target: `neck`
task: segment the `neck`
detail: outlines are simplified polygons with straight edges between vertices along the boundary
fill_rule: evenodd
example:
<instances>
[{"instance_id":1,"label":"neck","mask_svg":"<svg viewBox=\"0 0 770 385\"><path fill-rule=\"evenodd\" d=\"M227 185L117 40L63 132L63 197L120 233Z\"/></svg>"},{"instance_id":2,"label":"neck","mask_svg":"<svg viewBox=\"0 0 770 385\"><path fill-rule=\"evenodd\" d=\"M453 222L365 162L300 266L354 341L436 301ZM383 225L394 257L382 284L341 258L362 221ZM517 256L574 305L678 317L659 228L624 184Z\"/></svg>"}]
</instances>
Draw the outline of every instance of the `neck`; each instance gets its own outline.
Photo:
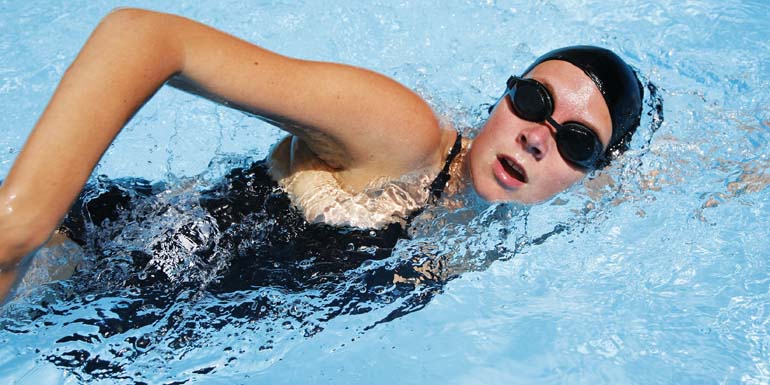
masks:
<instances>
[{"instance_id":1,"label":"neck","mask_svg":"<svg viewBox=\"0 0 770 385\"><path fill-rule=\"evenodd\" d=\"M469 152L472 140L468 138L462 138L462 148L450 167L450 181L447 187L446 192L450 195L458 193L464 193L468 191L473 191L472 177L470 171Z\"/></svg>"}]
</instances>

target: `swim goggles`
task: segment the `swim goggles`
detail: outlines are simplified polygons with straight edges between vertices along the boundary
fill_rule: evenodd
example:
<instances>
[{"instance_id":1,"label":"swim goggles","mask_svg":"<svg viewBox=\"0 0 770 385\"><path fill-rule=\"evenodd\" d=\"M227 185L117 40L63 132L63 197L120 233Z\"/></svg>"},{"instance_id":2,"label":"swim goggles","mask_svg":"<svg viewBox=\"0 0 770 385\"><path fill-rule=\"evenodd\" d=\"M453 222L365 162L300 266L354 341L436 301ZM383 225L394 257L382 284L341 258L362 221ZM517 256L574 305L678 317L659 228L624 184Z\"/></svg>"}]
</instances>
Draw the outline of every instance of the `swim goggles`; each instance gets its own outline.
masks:
<instances>
[{"instance_id":1,"label":"swim goggles","mask_svg":"<svg viewBox=\"0 0 770 385\"><path fill-rule=\"evenodd\" d=\"M507 82L507 89L505 94L511 102L516 115L525 120L533 122L547 122L556 129L555 140L559 152L562 158L576 166L589 170L595 168L604 155L603 146L595 132L584 125L576 122L569 122L562 124L557 123L552 117L554 107L553 98L545 86L536 80L520 78L512 75Z\"/></svg>"}]
</instances>

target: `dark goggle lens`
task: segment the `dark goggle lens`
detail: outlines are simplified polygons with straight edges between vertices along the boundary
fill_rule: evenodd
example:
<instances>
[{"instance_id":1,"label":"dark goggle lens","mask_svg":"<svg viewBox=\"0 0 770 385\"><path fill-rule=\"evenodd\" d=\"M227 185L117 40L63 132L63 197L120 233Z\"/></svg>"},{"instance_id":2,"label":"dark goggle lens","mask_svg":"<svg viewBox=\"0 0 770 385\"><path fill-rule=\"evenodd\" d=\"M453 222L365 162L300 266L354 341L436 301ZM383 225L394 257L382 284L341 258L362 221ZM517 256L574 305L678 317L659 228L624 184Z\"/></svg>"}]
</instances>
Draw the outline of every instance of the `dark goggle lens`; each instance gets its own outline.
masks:
<instances>
[{"instance_id":1,"label":"dark goggle lens","mask_svg":"<svg viewBox=\"0 0 770 385\"><path fill-rule=\"evenodd\" d=\"M544 120L553 113L553 103L550 95L543 85L533 80L512 78L508 82L508 96L510 99L515 113L523 119L534 122L539 122Z\"/></svg>"},{"instance_id":2,"label":"dark goggle lens","mask_svg":"<svg viewBox=\"0 0 770 385\"><path fill-rule=\"evenodd\" d=\"M566 123L558 130L555 137L558 150L564 159L583 168L590 169L595 167L602 154L602 145L594 133L584 126L576 123Z\"/></svg>"}]
</instances>

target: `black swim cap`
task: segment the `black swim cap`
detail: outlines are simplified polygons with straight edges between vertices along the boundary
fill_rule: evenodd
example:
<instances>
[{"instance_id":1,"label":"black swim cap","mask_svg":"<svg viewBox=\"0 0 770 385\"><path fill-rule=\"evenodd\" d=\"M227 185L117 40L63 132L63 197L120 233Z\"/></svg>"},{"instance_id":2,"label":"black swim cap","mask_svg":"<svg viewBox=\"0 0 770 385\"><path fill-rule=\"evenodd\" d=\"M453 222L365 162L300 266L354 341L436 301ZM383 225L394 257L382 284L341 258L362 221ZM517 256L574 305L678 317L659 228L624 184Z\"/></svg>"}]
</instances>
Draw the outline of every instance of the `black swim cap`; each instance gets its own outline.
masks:
<instances>
[{"instance_id":1,"label":"black swim cap","mask_svg":"<svg viewBox=\"0 0 770 385\"><path fill-rule=\"evenodd\" d=\"M524 71L524 75L528 73L536 66L546 61L553 60L561 60L569 62L584 71L586 75L594 81L603 96L608 107L612 123L612 135L606 153L609 155L616 150L620 152L627 150L628 142L639 124L642 108L643 88L634 70L617 55L611 51L603 48L591 46L571 46L550 51L540 57Z\"/></svg>"}]
</instances>

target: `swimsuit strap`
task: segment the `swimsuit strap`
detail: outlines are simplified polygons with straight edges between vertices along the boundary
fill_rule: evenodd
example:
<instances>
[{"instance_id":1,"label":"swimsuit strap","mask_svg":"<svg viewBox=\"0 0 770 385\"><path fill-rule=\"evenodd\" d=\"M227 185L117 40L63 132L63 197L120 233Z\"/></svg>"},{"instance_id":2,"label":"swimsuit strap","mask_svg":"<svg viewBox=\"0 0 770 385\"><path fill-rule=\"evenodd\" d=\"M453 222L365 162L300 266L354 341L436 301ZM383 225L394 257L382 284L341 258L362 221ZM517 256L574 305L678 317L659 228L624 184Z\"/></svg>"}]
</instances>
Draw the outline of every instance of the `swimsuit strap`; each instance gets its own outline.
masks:
<instances>
[{"instance_id":1,"label":"swimsuit strap","mask_svg":"<svg viewBox=\"0 0 770 385\"><path fill-rule=\"evenodd\" d=\"M431 195L430 202L435 203L441 196L450 178L449 169L450 165L459 153L462 147L462 135L458 132L453 146L448 154L443 168L430 185L429 190Z\"/></svg>"}]
</instances>

